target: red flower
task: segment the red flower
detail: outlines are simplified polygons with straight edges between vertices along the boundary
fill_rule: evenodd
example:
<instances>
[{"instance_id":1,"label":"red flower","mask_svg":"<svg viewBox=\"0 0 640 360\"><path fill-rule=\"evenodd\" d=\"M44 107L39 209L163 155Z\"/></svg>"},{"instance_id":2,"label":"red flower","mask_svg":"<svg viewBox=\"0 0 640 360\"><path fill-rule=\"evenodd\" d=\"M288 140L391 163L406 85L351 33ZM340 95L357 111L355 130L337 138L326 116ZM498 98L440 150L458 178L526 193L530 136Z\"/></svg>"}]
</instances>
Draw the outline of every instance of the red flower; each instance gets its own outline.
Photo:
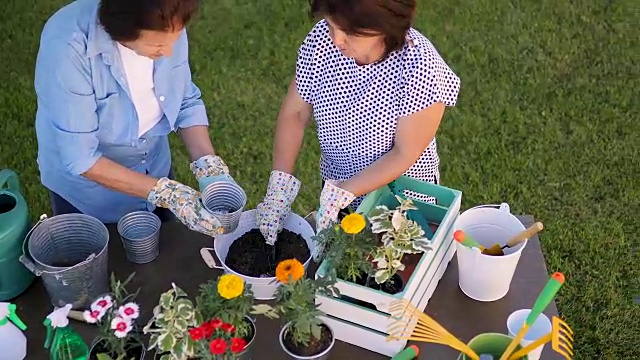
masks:
<instances>
[{"instance_id":1,"label":"red flower","mask_svg":"<svg viewBox=\"0 0 640 360\"><path fill-rule=\"evenodd\" d=\"M221 327L223 324L222 320L218 318L217 318L210 320L209 324L213 329L217 329Z\"/></svg>"},{"instance_id":2,"label":"red flower","mask_svg":"<svg viewBox=\"0 0 640 360\"><path fill-rule=\"evenodd\" d=\"M233 353L241 353L245 348L247 344L245 340L242 338L237 338L237 337L231 339L231 343L230 348Z\"/></svg>"},{"instance_id":3,"label":"red flower","mask_svg":"<svg viewBox=\"0 0 640 360\"><path fill-rule=\"evenodd\" d=\"M189 334L191 338L193 341L197 341L207 337L206 334L205 330L203 326L195 328L189 329Z\"/></svg>"},{"instance_id":4,"label":"red flower","mask_svg":"<svg viewBox=\"0 0 640 360\"><path fill-rule=\"evenodd\" d=\"M212 336L215 330L215 329L211 324L210 322L205 322L201 327L203 330L204 334L204 338L208 338Z\"/></svg>"},{"instance_id":5,"label":"red flower","mask_svg":"<svg viewBox=\"0 0 640 360\"><path fill-rule=\"evenodd\" d=\"M227 344L224 339L219 338L211 341L209 346L210 350L211 353L215 355L221 355L225 353L227 346Z\"/></svg>"},{"instance_id":6,"label":"red flower","mask_svg":"<svg viewBox=\"0 0 640 360\"><path fill-rule=\"evenodd\" d=\"M228 333L232 333L235 332L235 327L232 325L227 323L223 323L221 326L222 330Z\"/></svg>"}]
</instances>

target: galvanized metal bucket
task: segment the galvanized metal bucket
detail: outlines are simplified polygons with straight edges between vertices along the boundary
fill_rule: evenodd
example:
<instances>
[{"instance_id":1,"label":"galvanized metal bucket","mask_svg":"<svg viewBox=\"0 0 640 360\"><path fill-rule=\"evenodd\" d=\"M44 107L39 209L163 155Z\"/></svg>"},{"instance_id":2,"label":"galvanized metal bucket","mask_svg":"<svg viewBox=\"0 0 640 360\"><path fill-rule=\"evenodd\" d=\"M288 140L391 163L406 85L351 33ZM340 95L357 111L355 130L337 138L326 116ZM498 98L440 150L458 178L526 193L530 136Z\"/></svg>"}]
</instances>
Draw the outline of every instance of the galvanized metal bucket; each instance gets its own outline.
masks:
<instances>
[{"instance_id":1,"label":"galvanized metal bucket","mask_svg":"<svg viewBox=\"0 0 640 360\"><path fill-rule=\"evenodd\" d=\"M146 211L137 211L124 215L118 222L117 229L124 247L126 258L133 263L140 264L145 264L154 260L159 255L159 237L161 224L161 220L156 214Z\"/></svg>"},{"instance_id":2,"label":"galvanized metal bucket","mask_svg":"<svg viewBox=\"0 0 640 360\"><path fill-rule=\"evenodd\" d=\"M40 221L27 233L23 246L23 253L19 260L24 265L37 276L41 277L53 307L61 307L71 303L73 309L87 309L94 299L108 291L108 271L107 267L109 234L105 225L97 219L91 216L83 214L63 214L49 218L45 215L41 216Z\"/></svg>"},{"instance_id":3,"label":"galvanized metal bucket","mask_svg":"<svg viewBox=\"0 0 640 360\"><path fill-rule=\"evenodd\" d=\"M243 189L234 182L228 181L219 181L209 185L203 192L201 200L206 209L216 217L221 223L224 234L234 231L237 227L242 213L247 201L247 196Z\"/></svg>"}]
</instances>

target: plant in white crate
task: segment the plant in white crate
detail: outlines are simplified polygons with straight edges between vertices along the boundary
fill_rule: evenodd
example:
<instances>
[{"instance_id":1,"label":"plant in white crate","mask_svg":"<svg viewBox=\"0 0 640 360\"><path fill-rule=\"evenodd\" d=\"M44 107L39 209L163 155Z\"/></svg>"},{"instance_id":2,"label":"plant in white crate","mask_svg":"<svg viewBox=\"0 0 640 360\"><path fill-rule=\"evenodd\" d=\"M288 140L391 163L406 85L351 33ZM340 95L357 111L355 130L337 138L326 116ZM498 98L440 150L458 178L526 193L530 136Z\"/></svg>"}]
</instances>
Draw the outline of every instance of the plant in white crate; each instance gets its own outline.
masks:
<instances>
[{"instance_id":1,"label":"plant in white crate","mask_svg":"<svg viewBox=\"0 0 640 360\"><path fill-rule=\"evenodd\" d=\"M388 341L387 333L390 322L390 305L401 299L408 301L423 311L427 305L455 252L453 241L453 225L459 213L461 198L461 191L403 176L369 194L356 210L367 225L356 237L372 241L376 245L367 258L368 265L360 267L368 269L368 282L354 281L341 270L349 263L358 264L358 262L349 260L362 250L362 245L351 245L351 251L332 248L332 243L344 242L350 235L344 233L344 229L334 228L333 233L319 234L320 242L326 242L325 255L316 272L317 277L325 276L332 270L340 272L336 284L341 296L317 295L316 302L326 315L322 320L333 327L336 339L392 357L406 347L406 341Z\"/></svg>"},{"instance_id":2,"label":"plant in white crate","mask_svg":"<svg viewBox=\"0 0 640 360\"><path fill-rule=\"evenodd\" d=\"M405 254L410 254L425 253L432 250L429 240L425 236L425 232L417 222L408 219L406 211L417 210L411 199L402 197L395 195L400 205L394 209L390 209L386 206L382 205L375 207L368 217L372 225L372 232L375 234L382 234L381 240L382 244L375 251L372 262L376 263L375 281L379 284L384 283L390 279L399 271L405 270L405 266L402 261Z\"/></svg>"},{"instance_id":3,"label":"plant in white crate","mask_svg":"<svg viewBox=\"0 0 640 360\"><path fill-rule=\"evenodd\" d=\"M368 281L373 269L371 257L377 247L377 243L375 235L371 232L365 217L360 214L354 213L348 215L342 219L341 223L331 228L323 229L314 239L324 250L324 261L330 264L330 267L334 269L338 278L355 283L364 284Z\"/></svg>"}]
</instances>

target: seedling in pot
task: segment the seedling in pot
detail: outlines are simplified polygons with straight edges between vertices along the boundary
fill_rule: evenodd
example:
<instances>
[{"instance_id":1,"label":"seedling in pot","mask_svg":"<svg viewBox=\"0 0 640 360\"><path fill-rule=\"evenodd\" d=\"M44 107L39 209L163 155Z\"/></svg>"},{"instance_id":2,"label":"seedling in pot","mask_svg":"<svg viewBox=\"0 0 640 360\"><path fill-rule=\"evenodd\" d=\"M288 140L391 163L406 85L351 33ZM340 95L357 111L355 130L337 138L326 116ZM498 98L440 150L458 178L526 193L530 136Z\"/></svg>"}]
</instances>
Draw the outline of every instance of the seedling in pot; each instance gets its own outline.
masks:
<instances>
[{"instance_id":1,"label":"seedling in pot","mask_svg":"<svg viewBox=\"0 0 640 360\"><path fill-rule=\"evenodd\" d=\"M136 320L139 315L139 306L134 301L140 289L134 293L130 293L125 289L135 274L131 274L123 283L116 279L114 274L111 274L111 292L95 300L90 309L83 313L86 322L98 324L100 333L91 350L89 359L106 360L119 360L142 359L145 350L137 330Z\"/></svg>"},{"instance_id":2,"label":"seedling in pot","mask_svg":"<svg viewBox=\"0 0 640 360\"><path fill-rule=\"evenodd\" d=\"M195 308L192 302L187 298L187 294L180 288L172 283L172 288L161 295L158 304L153 310L153 315L146 325L143 329L144 334L150 334L149 350L157 349L156 351L160 356L159 360L186 360L195 355L195 344L188 335L187 330L191 327L197 326L202 320L200 314Z\"/></svg>"},{"instance_id":3,"label":"seedling in pot","mask_svg":"<svg viewBox=\"0 0 640 360\"><path fill-rule=\"evenodd\" d=\"M280 261L276 270L276 278L281 284L276 291L275 298L276 305L272 309L269 305L263 304L262 309L270 309L278 313L286 322L282 332L281 343L287 352L300 356L307 356L311 357L327 351L334 344L335 340L331 331L320 318L323 314L315 303L316 294L322 294L328 296L340 296L338 289L334 287L336 279L334 270L329 275L313 280L305 276L304 265L295 259Z\"/></svg>"},{"instance_id":4,"label":"seedling in pot","mask_svg":"<svg viewBox=\"0 0 640 360\"><path fill-rule=\"evenodd\" d=\"M372 272L373 268L371 261L371 257L376 248L377 240L375 236L367 225L366 218L360 214L355 213L344 216L340 223L331 228L322 229L314 238L319 247L323 249L323 257L329 268L335 269L338 278L347 281L364 285L368 285L369 280L369 276Z\"/></svg>"},{"instance_id":5,"label":"seedling in pot","mask_svg":"<svg viewBox=\"0 0 640 360\"><path fill-rule=\"evenodd\" d=\"M416 209L411 199L406 199L396 196L399 206L391 210L383 205L375 207L369 216L372 226L372 232L376 234L382 234L382 245L375 250L373 262L377 263L377 268L374 276L375 280L379 285L391 279L398 271L404 270L405 266L402 262L402 259L405 254L411 254L424 253L432 250L430 240L425 237L425 233L418 223L407 218L407 212Z\"/></svg>"}]
</instances>

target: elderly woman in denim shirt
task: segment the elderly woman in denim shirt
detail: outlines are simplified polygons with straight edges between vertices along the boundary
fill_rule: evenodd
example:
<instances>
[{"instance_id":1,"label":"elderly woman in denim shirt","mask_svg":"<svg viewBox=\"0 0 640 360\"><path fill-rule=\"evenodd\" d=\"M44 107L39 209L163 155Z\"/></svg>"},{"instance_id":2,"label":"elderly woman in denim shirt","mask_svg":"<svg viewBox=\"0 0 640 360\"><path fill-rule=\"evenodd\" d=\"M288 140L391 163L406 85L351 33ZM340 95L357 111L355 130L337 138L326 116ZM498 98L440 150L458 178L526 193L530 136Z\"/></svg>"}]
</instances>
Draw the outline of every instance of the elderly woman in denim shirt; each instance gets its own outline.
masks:
<instances>
[{"instance_id":1,"label":"elderly woman in denim shirt","mask_svg":"<svg viewBox=\"0 0 640 360\"><path fill-rule=\"evenodd\" d=\"M38 162L43 185L51 191L53 214L79 212L93 216L106 223L113 223L128 212L139 210L172 213L192 230L212 235L218 231L220 223L201 206L198 191L171 179L171 156L167 134L176 130L193 160L190 166L202 190L210 183L221 180L233 181L223 160L215 154L208 132L208 120L198 87L192 81L188 58L188 45L185 27L197 8L198 0L164 0L142 1L116 0L77 0L57 11L44 25L36 64L35 83L38 105L36 119L38 147Z\"/></svg>"}]
</instances>

